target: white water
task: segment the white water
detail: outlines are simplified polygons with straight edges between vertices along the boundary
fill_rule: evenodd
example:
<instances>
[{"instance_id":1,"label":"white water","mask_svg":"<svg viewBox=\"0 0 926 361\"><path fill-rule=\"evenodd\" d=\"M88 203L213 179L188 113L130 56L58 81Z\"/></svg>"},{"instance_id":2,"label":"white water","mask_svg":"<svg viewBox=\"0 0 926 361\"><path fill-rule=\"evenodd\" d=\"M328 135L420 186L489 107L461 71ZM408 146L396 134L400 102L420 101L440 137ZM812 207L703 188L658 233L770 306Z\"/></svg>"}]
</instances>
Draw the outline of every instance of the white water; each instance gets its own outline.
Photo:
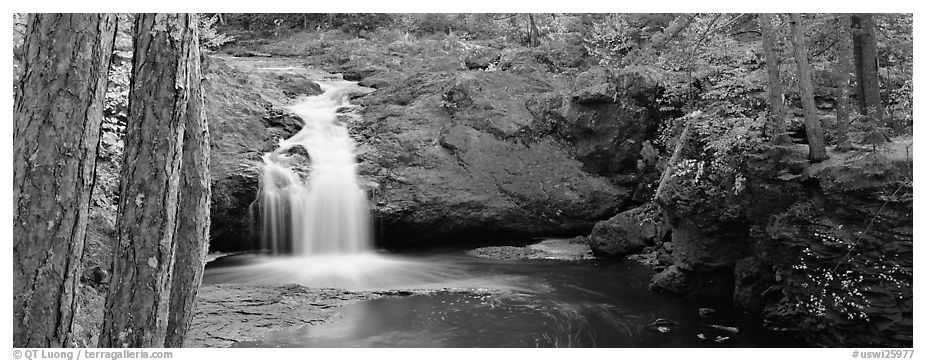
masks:
<instances>
[{"instance_id":1,"label":"white water","mask_svg":"<svg viewBox=\"0 0 926 361\"><path fill-rule=\"evenodd\" d=\"M324 92L317 96L307 97L288 109L304 121L304 127L289 139L281 140L278 149L264 155L260 185L260 209L263 246L275 254L289 254L300 256L363 254L371 251L369 207L365 191L360 187L355 154L355 145L346 128L338 119L338 109L350 106L346 92L355 83L343 81L318 82ZM292 153L299 147L303 148L310 158L308 177L304 178L293 169L298 163Z\"/></svg>"}]
</instances>

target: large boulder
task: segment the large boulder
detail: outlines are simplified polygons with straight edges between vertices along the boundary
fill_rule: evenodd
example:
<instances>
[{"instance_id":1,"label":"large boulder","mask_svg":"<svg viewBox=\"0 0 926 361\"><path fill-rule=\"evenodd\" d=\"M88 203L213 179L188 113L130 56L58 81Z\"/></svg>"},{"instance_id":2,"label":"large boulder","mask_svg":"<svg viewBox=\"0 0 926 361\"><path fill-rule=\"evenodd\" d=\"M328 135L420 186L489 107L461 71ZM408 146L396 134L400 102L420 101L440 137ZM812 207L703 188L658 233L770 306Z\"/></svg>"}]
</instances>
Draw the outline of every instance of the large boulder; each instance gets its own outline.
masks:
<instances>
[{"instance_id":1,"label":"large boulder","mask_svg":"<svg viewBox=\"0 0 926 361\"><path fill-rule=\"evenodd\" d=\"M569 99L569 90L537 73L525 75L501 71L467 71L463 72L430 72L411 75L400 85L383 92L375 92L357 100L362 107L363 121L350 126L360 142L361 172L371 186L379 239L388 244L492 239L587 232L597 220L604 219L623 206L629 195L627 188L616 184L602 174L589 170L590 164L577 157L572 139L562 137L573 125L561 124L554 128L549 123ZM643 132L618 132L620 125L609 133L601 148L629 142L642 143ZM600 123L642 123L646 119L600 117ZM593 118L594 108L571 110L576 117ZM548 103L560 106L545 107Z\"/></svg>"},{"instance_id":2,"label":"large boulder","mask_svg":"<svg viewBox=\"0 0 926 361\"><path fill-rule=\"evenodd\" d=\"M641 251L645 246L652 246L656 243L662 241L668 233L668 227L662 222L662 218L656 208L648 205L622 212L605 221L597 222L588 238L590 247L596 256L611 257L620 257Z\"/></svg>"},{"instance_id":3,"label":"large boulder","mask_svg":"<svg viewBox=\"0 0 926 361\"><path fill-rule=\"evenodd\" d=\"M575 157L582 162L590 173L606 176L624 185L633 186L640 181L637 165L645 140L651 139L656 133L660 112L651 100L658 86L640 79L635 75L622 72L616 73L602 67L593 67L575 76L575 80L562 85L567 88L562 96L552 95L536 98L528 104L533 114L538 115L538 128L548 128L572 146Z\"/></svg>"}]
</instances>

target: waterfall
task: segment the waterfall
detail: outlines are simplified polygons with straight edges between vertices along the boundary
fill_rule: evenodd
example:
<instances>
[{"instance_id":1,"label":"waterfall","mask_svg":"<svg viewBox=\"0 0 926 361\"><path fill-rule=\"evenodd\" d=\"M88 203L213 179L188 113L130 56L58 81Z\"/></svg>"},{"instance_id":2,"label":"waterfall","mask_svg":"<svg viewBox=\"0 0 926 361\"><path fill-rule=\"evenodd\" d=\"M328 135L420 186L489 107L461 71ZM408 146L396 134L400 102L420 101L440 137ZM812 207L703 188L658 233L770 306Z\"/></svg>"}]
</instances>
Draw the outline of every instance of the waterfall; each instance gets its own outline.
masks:
<instances>
[{"instance_id":1,"label":"waterfall","mask_svg":"<svg viewBox=\"0 0 926 361\"><path fill-rule=\"evenodd\" d=\"M303 120L303 128L288 139L281 140L278 148L262 157L260 192L261 239L264 247L275 254L290 254L299 256L360 254L371 251L369 206L365 191L360 187L355 154L355 144L346 127L338 119L338 110L350 106L346 90L355 83L343 81L319 82L323 91L320 95L302 98L299 103L287 108ZM300 164L305 162L303 152L308 156L310 165L307 174L302 175Z\"/></svg>"}]
</instances>

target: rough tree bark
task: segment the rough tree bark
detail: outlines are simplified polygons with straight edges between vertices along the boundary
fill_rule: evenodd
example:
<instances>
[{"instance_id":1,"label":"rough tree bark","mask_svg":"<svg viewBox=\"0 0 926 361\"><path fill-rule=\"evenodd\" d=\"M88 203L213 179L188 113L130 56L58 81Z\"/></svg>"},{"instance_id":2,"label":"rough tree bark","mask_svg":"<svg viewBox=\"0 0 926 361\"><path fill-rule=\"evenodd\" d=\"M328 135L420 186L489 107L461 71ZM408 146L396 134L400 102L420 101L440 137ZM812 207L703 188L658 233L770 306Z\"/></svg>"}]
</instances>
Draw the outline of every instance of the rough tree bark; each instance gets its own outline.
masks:
<instances>
[{"instance_id":1,"label":"rough tree bark","mask_svg":"<svg viewBox=\"0 0 926 361\"><path fill-rule=\"evenodd\" d=\"M138 14L135 23L133 66L121 183L116 243L113 250L114 257L112 278L106 302L100 347L163 347L166 336L174 254L177 247L176 226L180 206L179 195L181 172L182 145L188 116L191 83L199 83L194 65L199 55L195 40L198 36L195 16L187 14Z\"/></svg>"},{"instance_id":2,"label":"rough tree bark","mask_svg":"<svg viewBox=\"0 0 926 361\"><path fill-rule=\"evenodd\" d=\"M13 149L13 204L13 343L15 347L73 347L70 338L81 271L81 265L94 177L109 65L115 38L116 16L112 14L30 14L28 18L23 47L22 75L15 91Z\"/></svg>"},{"instance_id":3,"label":"rough tree bark","mask_svg":"<svg viewBox=\"0 0 926 361\"><path fill-rule=\"evenodd\" d=\"M835 73L837 80L837 102L836 111L837 133L837 150L847 150L851 148L848 138L848 126L850 122L851 107L849 98L850 80L850 74L852 70L852 58L850 23L850 18L846 15L836 15L837 37L837 69Z\"/></svg>"},{"instance_id":4,"label":"rough tree bark","mask_svg":"<svg viewBox=\"0 0 926 361\"><path fill-rule=\"evenodd\" d=\"M771 23L771 14L765 13L761 13L759 19L768 76L768 89L769 119L767 125L767 136L777 137L786 130L783 117L783 94L781 82L779 75L778 40L774 29Z\"/></svg>"},{"instance_id":5,"label":"rough tree bark","mask_svg":"<svg viewBox=\"0 0 926 361\"><path fill-rule=\"evenodd\" d=\"M809 161L816 162L824 160L828 158L825 148L825 141L822 128L818 119L813 90L812 75L803 34L803 27L801 15L792 13L790 16L790 24L792 36L792 42L795 60L797 65L803 111L807 136L809 147Z\"/></svg>"},{"instance_id":6,"label":"rough tree bark","mask_svg":"<svg viewBox=\"0 0 926 361\"><path fill-rule=\"evenodd\" d=\"M883 119L884 108L881 102L878 73L876 40L874 35L872 14L854 14L851 18L853 37L853 48L855 61L857 90L860 114L874 116L880 123ZM874 109L874 114L869 114L870 109Z\"/></svg>"},{"instance_id":7,"label":"rough tree bark","mask_svg":"<svg viewBox=\"0 0 926 361\"><path fill-rule=\"evenodd\" d=\"M195 298L201 283L205 259L209 247L210 203L211 194L209 173L210 163L210 148L208 126L206 119L202 88L202 75L198 40L198 36L194 36L192 49L196 52L191 56L189 98L183 149L181 176L180 210L175 239L177 244L173 272L166 343L166 347L181 347L193 318Z\"/></svg>"},{"instance_id":8,"label":"rough tree bark","mask_svg":"<svg viewBox=\"0 0 926 361\"><path fill-rule=\"evenodd\" d=\"M529 22L528 37L529 47L535 47L539 46L540 42L539 37L539 30L536 24L533 14L528 13L528 18Z\"/></svg>"}]
</instances>

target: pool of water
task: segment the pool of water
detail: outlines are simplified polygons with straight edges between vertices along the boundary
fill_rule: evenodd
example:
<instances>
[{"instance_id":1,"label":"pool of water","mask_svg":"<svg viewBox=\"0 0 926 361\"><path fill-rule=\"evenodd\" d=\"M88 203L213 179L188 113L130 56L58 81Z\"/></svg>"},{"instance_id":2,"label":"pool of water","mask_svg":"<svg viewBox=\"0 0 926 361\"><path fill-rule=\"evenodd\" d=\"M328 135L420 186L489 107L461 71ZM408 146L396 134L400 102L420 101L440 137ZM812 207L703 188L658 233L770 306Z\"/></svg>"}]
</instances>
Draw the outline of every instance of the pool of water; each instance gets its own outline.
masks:
<instances>
[{"instance_id":1,"label":"pool of water","mask_svg":"<svg viewBox=\"0 0 926 361\"><path fill-rule=\"evenodd\" d=\"M653 293L646 289L653 270L639 264L604 260L567 261L539 260L506 261L477 258L460 251L400 256L371 255L355 260L342 259L326 263L321 259L267 259L260 256L235 257L208 266L203 283L303 284L310 287L332 287L361 290L380 289L442 290L402 297L387 297L343 306L336 317L324 324L273 331L262 340L237 343L235 347L758 347L801 346L793 341L763 330L755 320L747 318L720 301L683 299ZM700 307L717 310L705 317L699 313Z\"/></svg>"}]
</instances>

